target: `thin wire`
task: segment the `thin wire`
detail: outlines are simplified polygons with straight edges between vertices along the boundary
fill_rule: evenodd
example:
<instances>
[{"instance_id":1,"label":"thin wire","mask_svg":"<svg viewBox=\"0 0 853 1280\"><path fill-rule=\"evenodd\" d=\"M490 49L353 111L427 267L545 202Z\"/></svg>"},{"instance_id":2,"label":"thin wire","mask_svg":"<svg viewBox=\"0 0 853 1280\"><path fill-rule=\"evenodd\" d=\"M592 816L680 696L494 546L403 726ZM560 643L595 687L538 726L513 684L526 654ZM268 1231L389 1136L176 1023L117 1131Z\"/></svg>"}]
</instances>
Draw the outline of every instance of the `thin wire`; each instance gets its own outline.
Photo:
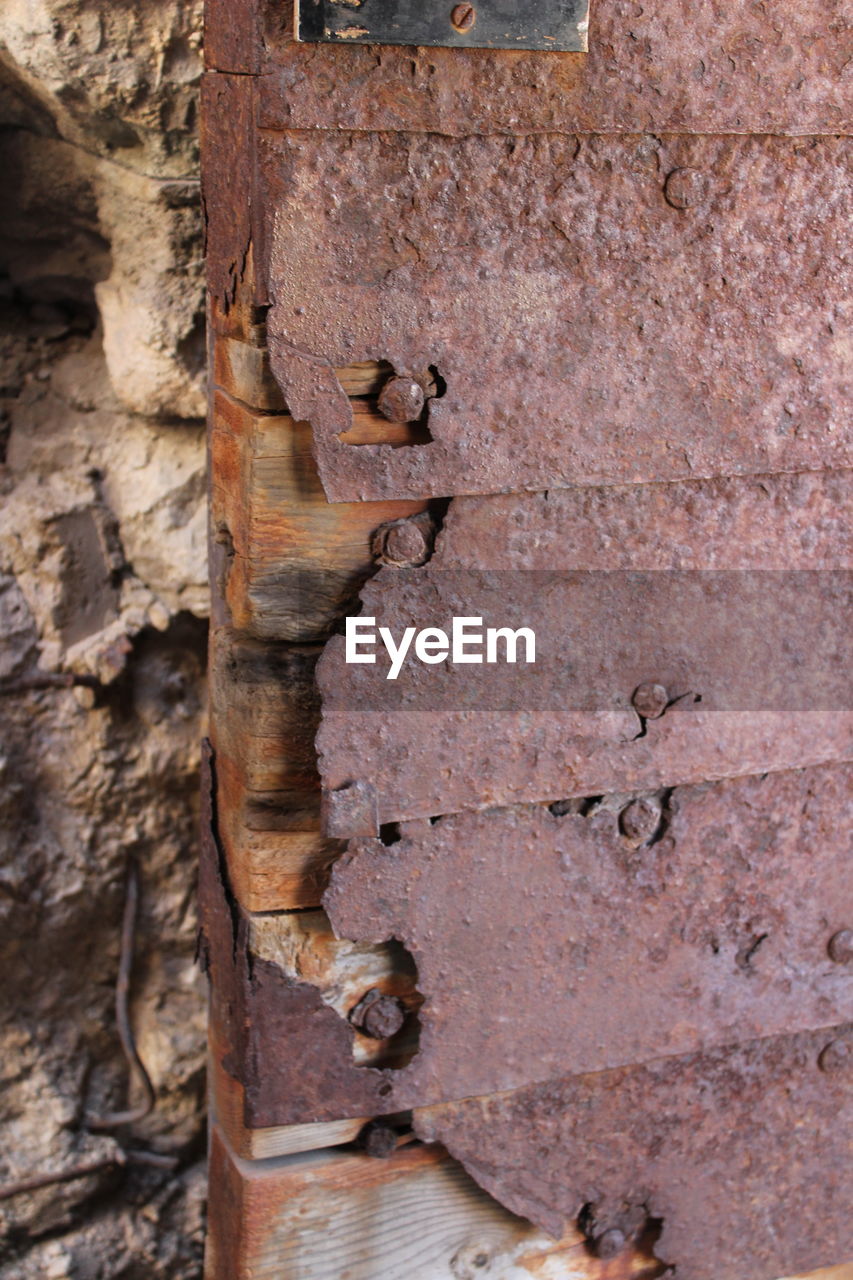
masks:
<instances>
[{"instance_id":1,"label":"thin wire","mask_svg":"<svg viewBox=\"0 0 853 1280\"><path fill-rule=\"evenodd\" d=\"M87 1117L86 1124L91 1131L104 1131L137 1122L149 1114L155 1103L155 1092L148 1073L137 1050L130 1021L129 1006L130 983L134 954L134 944L140 892L140 876L135 860L131 858L128 863L125 903L123 917L119 966L115 995L115 1005L117 1028L124 1055L129 1065L131 1080L135 1074L142 1086L144 1097L137 1107L101 1116Z\"/></svg>"}]
</instances>

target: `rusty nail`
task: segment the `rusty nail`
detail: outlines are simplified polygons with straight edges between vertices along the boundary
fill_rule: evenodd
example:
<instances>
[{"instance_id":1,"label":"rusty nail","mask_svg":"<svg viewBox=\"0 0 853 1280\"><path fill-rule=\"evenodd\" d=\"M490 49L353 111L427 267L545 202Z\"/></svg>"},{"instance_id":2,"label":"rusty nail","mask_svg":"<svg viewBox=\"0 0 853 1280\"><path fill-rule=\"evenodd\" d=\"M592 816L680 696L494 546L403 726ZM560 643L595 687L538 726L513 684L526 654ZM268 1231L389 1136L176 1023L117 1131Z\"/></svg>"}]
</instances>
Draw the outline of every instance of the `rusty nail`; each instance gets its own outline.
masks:
<instances>
[{"instance_id":1,"label":"rusty nail","mask_svg":"<svg viewBox=\"0 0 853 1280\"><path fill-rule=\"evenodd\" d=\"M828 954L834 963L845 964L853 963L853 929L842 929L832 936L828 944Z\"/></svg>"},{"instance_id":2,"label":"rusty nail","mask_svg":"<svg viewBox=\"0 0 853 1280\"><path fill-rule=\"evenodd\" d=\"M412 378L397 376L393 376L383 385L378 398L378 410L387 420L397 423L407 423L417 421L423 412L426 394L420 384Z\"/></svg>"},{"instance_id":3,"label":"rusty nail","mask_svg":"<svg viewBox=\"0 0 853 1280\"><path fill-rule=\"evenodd\" d=\"M593 1242L593 1253L602 1260L613 1258L623 1251L627 1243L625 1235L619 1228L614 1227L608 1229L596 1236Z\"/></svg>"},{"instance_id":4,"label":"rusty nail","mask_svg":"<svg viewBox=\"0 0 853 1280\"><path fill-rule=\"evenodd\" d=\"M458 4L453 9L451 15L451 21L453 26L460 32L465 32L471 29L476 21L476 10L474 6L470 4Z\"/></svg>"},{"instance_id":5,"label":"rusty nail","mask_svg":"<svg viewBox=\"0 0 853 1280\"><path fill-rule=\"evenodd\" d=\"M703 171L683 166L675 169L668 174L664 186L664 197L671 207L681 210L701 204L707 196L708 181Z\"/></svg>"},{"instance_id":6,"label":"rusty nail","mask_svg":"<svg viewBox=\"0 0 853 1280\"><path fill-rule=\"evenodd\" d=\"M397 1148L397 1132L393 1127L380 1121L373 1121L366 1124L359 1134L359 1143L363 1148L367 1155L373 1158L385 1159L391 1156Z\"/></svg>"},{"instance_id":7,"label":"rusty nail","mask_svg":"<svg viewBox=\"0 0 853 1280\"><path fill-rule=\"evenodd\" d=\"M374 1039L383 1040L395 1035L402 1027L406 1014L405 1007L397 997L385 995L377 989L370 989L350 1012L349 1021L366 1035Z\"/></svg>"},{"instance_id":8,"label":"rusty nail","mask_svg":"<svg viewBox=\"0 0 853 1280\"><path fill-rule=\"evenodd\" d=\"M651 682L644 682L637 687L632 696L633 706L640 716L647 719L655 719L660 717L668 706L669 698L666 688L662 685Z\"/></svg>"},{"instance_id":9,"label":"rusty nail","mask_svg":"<svg viewBox=\"0 0 853 1280\"><path fill-rule=\"evenodd\" d=\"M843 1039L837 1039L826 1045L818 1057L818 1066L821 1071L828 1074L837 1072L850 1065L853 1060L853 1052L851 1052L851 1042Z\"/></svg>"},{"instance_id":10,"label":"rusty nail","mask_svg":"<svg viewBox=\"0 0 853 1280\"><path fill-rule=\"evenodd\" d=\"M416 517L397 521L381 526L374 535L372 542L373 555L381 564L395 568L409 568L422 566L428 560L432 549L432 536L434 529L430 522L425 528L423 520Z\"/></svg>"},{"instance_id":11,"label":"rusty nail","mask_svg":"<svg viewBox=\"0 0 853 1280\"><path fill-rule=\"evenodd\" d=\"M622 833L627 839L640 843L649 840L656 832L660 823L661 811L659 806L652 800L644 798L638 798L629 803L621 812L619 816L619 826Z\"/></svg>"}]
</instances>

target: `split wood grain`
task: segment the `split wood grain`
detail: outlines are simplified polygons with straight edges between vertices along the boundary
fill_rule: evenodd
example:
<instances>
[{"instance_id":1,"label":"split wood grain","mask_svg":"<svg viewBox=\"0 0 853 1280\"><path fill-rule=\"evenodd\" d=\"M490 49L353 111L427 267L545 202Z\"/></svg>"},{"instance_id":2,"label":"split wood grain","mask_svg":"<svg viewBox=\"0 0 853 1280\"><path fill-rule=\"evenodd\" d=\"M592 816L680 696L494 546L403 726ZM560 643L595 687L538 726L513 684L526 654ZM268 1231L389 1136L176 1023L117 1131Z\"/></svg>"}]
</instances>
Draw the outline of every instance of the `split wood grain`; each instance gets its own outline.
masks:
<instances>
[{"instance_id":1,"label":"split wood grain","mask_svg":"<svg viewBox=\"0 0 853 1280\"><path fill-rule=\"evenodd\" d=\"M221 629L212 631L210 651L211 691L211 736L215 747L218 832L225 856L231 889L240 904L249 912L280 911L319 906L331 864L344 848L342 842L324 837L320 832L319 789L314 742L318 708L313 672L319 650L317 646L274 646Z\"/></svg>"},{"instance_id":2,"label":"split wood grain","mask_svg":"<svg viewBox=\"0 0 853 1280\"><path fill-rule=\"evenodd\" d=\"M271 370L268 350L265 345L265 335L260 331L247 331L249 337L261 340L243 342L238 338L226 336L217 339L214 348L213 380L215 384L246 404L260 410L286 412L284 398ZM365 397L377 395L384 381L393 373L392 366L384 362L365 361L336 370L336 376L346 394L352 397Z\"/></svg>"},{"instance_id":3,"label":"split wood grain","mask_svg":"<svg viewBox=\"0 0 853 1280\"><path fill-rule=\"evenodd\" d=\"M267 415L251 410L220 391L214 397L211 436L211 493L213 529L218 540L228 546L228 561L221 588L234 628L271 641L305 642L325 638L356 598L361 585L374 569L371 539L381 525L426 510L426 502L397 501L374 503L328 504L312 456L311 428L286 416ZM371 414L357 414L354 431L373 443L376 424Z\"/></svg>"},{"instance_id":4,"label":"split wood grain","mask_svg":"<svg viewBox=\"0 0 853 1280\"><path fill-rule=\"evenodd\" d=\"M651 1280L664 1270L646 1251L632 1250L606 1263L592 1258L577 1231L556 1242L502 1208L471 1181L459 1165L437 1147L409 1146L382 1161L358 1152L320 1152L260 1163L249 1163L230 1152L220 1133L214 1128L211 1149L211 1206L205 1280L354 1280L474 1280L478 1277L502 1280Z\"/></svg>"}]
</instances>

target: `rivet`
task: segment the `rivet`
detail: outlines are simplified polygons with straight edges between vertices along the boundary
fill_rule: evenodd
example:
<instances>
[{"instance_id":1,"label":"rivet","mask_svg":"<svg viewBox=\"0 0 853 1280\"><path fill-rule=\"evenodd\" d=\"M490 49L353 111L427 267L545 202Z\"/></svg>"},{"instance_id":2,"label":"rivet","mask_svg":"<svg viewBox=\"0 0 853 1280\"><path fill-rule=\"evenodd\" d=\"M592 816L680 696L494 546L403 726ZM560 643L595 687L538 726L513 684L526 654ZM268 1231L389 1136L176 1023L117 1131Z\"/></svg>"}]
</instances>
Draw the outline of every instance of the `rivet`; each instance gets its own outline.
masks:
<instances>
[{"instance_id":1,"label":"rivet","mask_svg":"<svg viewBox=\"0 0 853 1280\"><path fill-rule=\"evenodd\" d=\"M372 540L372 553L381 564L395 568L421 567L430 557L435 530L431 520L419 516L387 523L376 530Z\"/></svg>"},{"instance_id":2,"label":"rivet","mask_svg":"<svg viewBox=\"0 0 853 1280\"><path fill-rule=\"evenodd\" d=\"M476 8L472 5L463 3L455 6L451 14L451 23L459 32L465 32L471 29L476 21Z\"/></svg>"},{"instance_id":3,"label":"rivet","mask_svg":"<svg viewBox=\"0 0 853 1280\"><path fill-rule=\"evenodd\" d=\"M630 802L621 812L619 816L619 826L622 833L625 837L633 842L642 843L652 838L659 826L661 817L661 810L659 805L651 799L639 798Z\"/></svg>"},{"instance_id":4,"label":"rivet","mask_svg":"<svg viewBox=\"0 0 853 1280\"><path fill-rule=\"evenodd\" d=\"M397 423L408 423L417 421L421 416L425 402L425 394L421 385L415 379L399 376L393 376L383 385L378 398L378 410L387 420Z\"/></svg>"},{"instance_id":5,"label":"rivet","mask_svg":"<svg viewBox=\"0 0 853 1280\"><path fill-rule=\"evenodd\" d=\"M366 1035L374 1039L381 1040L388 1039L399 1031L404 1023L406 1012L404 1005L397 997L384 994L377 989L370 989L350 1012L349 1021Z\"/></svg>"},{"instance_id":6,"label":"rivet","mask_svg":"<svg viewBox=\"0 0 853 1280\"><path fill-rule=\"evenodd\" d=\"M592 1247L594 1254L602 1260L613 1258L623 1251L627 1243L625 1235L619 1228L614 1227L606 1230L594 1238Z\"/></svg>"},{"instance_id":7,"label":"rivet","mask_svg":"<svg viewBox=\"0 0 853 1280\"><path fill-rule=\"evenodd\" d=\"M655 719L660 717L666 709L669 702L669 696L665 687L659 684L651 682L644 682L637 687L632 696L633 706L640 716L647 719Z\"/></svg>"},{"instance_id":8,"label":"rivet","mask_svg":"<svg viewBox=\"0 0 853 1280\"><path fill-rule=\"evenodd\" d=\"M688 167L675 168L668 174L664 186L664 195L667 202L671 207L681 210L702 204L708 196L709 184L707 176L700 170Z\"/></svg>"},{"instance_id":9,"label":"rivet","mask_svg":"<svg viewBox=\"0 0 853 1280\"><path fill-rule=\"evenodd\" d=\"M840 964L848 964L853 962L853 930L844 928L833 935L828 944L828 953L833 962Z\"/></svg>"},{"instance_id":10,"label":"rivet","mask_svg":"<svg viewBox=\"0 0 853 1280\"><path fill-rule=\"evenodd\" d=\"M818 1058L818 1066L821 1071L828 1074L836 1073L853 1064L853 1042L842 1039L836 1039L825 1046Z\"/></svg>"}]
</instances>

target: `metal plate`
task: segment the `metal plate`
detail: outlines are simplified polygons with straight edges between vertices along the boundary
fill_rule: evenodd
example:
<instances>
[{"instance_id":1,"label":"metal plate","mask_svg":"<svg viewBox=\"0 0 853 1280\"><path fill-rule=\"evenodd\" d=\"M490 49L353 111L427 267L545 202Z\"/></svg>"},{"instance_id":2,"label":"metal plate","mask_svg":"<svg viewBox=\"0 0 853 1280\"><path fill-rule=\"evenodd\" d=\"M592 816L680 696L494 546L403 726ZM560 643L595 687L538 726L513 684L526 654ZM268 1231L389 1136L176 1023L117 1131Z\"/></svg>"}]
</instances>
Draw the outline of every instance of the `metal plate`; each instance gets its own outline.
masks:
<instances>
[{"instance_id":1,"label":"metal plate","mask_svg":"<svg viewBox=\"0 0 853 1280\"><path fill-rule=\"evenodd\" d=\"M643 846L622 836L616 810L557 818L542 807L463 817L405 828L398 843L358 842L337 869L326 902L336 931L363 944L395 937L409 949L418 968L420 1047L409 1065L396 1069L355 1065L353 1027L333 1006L338 990L291 977L275 961L249 952L251 922L229 897L214 842L206 844L200 893L224 1067L243 1087L246 1124L259 1127L389 1113L643 1059L731 1042L740 1037L835 1023L852 1012L849 972L827 955L828 940L850 922L850 770L834 767L676 791L668 800L660 827Z\"/></svg>"},{"instance_id":2,"label":"metal plate","mask_svg":"<svg viewBox=\"0 0 853 1280\"><path fill-rule=\"evenodd\" d=\"M850 12L845 0L775 0L773 7L754 4L684 4L684 0L659 0L653 5L628 5L622 0L596 0L590 15L589 52L547 58L527 52L293 44L283 6L271 5L260 53L267 73L259 80L259 122L263 128L405 130L457 137L491 133L682 133L849 134L852 104L847 83L850 41ZM240 69L227 60L211 63L223 69ZM232 14L235 0L225 0Z\"/></svg>"},{"instance_id":3,"label":"metal plate","mask_svg":"<svg viewBox=\"0 0 853 1280\"><path fill-rule=\"evenodd\" d=\"M454 5L453 0L296 0L296 31L300 41L567 51L585 51L588 22L588 0L476 0L475 4Z\"/></svg>"},{"instance_id":4,"label":"metal plate","mask_svg":"<svg viewBox=\"0 0 853 1280\"><path fill-rule=\"evenodd\" d=\"M462 815L431 823L403 824L398 842L351 841L348 854L336 864L323 901L336 935L366 943L397 938L415 958L421 994L421 1053L400 1076L436 1074L448 1093L493 1092L527 1081L549 1079L853 1018L851 967L829 960L829 939L853 923L853 892L849 864L853 819L853 769L832 767L675 790L671 796L593 808L589 815L556 815L541 806Z\"/></svg>"},{"instance_id":5,"label":"metal plate","mask_svg":"<svg viewBox=\"0 0 853 1280\"><path fill-rule=\"evenodd\" d=\"M601 1246L618 1247L619 1236L630 1238L647 1215L660 1223L655 1255L674 1266L676 1280L773 1280L853 1257L853 1224L849 1196L851 1125L853 1121L853 1027L799 1035L550 1084L495 1098L471 1099L415 1116L420 1135L443 1143L481 1185L505 1205L555 1234L579 1214ZM832 1043L848 1047L847 1069L827 1070L826 1047Z\"/></svg>"},{"instance_id":6,"label":"metal plate","mask_svg":"<svg viewBox=\"0 0 853 1280\"><path fill-rule=\"evenodd\" d=\"M850 473L719 481L452 501L430 563L417 570L382 569L361 593L361 613L400 638L406 626L450 628L453 616L482 617L486 626L532 627L537 637L536 665L423 665L411 655L394 682L382 646L375 665L348 664L343 636L332 637L317 668L324 713L318 740L330 835L376 834L376 824L505 804L645 789L847 758L853 753L853 720L847 674L850 661L850 578L830 565L850 565L850 534L843 527L850 494ZM664 686L669 702L662 717L641 719L631 702L635 688L645 682ZM347 797L359 786L365 803L357 810Z\"/></svg>"},{"instance_id":7,"label":"metal plate","mask_svg":"<svg viewBox=\"0 0 853 1280\"><path fill-rule=\"evenodd\" d=\"M838 324L851 279L844 253L849 195L848 151L844 140L718 137L474 137L440 142L422 135L314 134L261 136L262 197L267 211L270 352L273 370L294 417L311 422L321 480L332 501L432 496L822 468L849 464L853 453L843 417L848 369ZM408 377L434 369L447 390L428 402L429 443L403 447L346 444L338 437L352 426L352 407L333 370L360 360L386 360Z\"/></svg>"}]
</instances>

